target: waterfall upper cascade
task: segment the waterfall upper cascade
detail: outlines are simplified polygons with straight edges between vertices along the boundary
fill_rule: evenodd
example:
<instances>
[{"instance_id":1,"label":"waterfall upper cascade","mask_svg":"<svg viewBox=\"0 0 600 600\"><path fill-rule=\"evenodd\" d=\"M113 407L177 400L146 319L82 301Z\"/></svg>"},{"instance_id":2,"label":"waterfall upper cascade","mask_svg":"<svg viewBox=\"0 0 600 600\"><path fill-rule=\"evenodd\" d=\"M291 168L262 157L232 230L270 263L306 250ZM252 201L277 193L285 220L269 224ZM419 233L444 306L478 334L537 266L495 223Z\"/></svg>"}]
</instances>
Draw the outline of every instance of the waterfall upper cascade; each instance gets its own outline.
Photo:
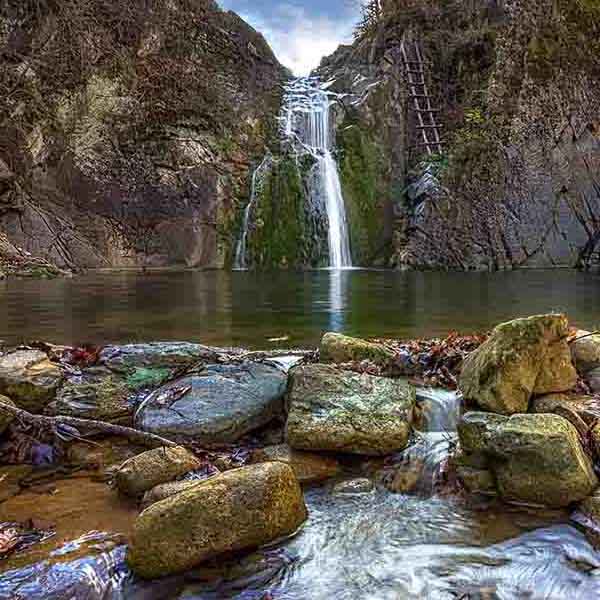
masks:
<instances>
[{"instance_id":1,"label":"waterfall upper cascade","mask_svg":"<svg viewBox=\"0 0 600 600\"><path fill-rule=\"evenodd\" d=\"M286 85L282 113L280 118L282 141L289 146L298 159L306 155L312 156L315 161L314 171L308 186L311 206L319 206L327 214L328 228L329 267L338 269L351 267L352 263L345 206L339 174L334 154L334 139L330 117L332 104L336 94L327 91L328 84L323 84L318 78L307 77L293 80ZM256 202L256 190L266 169L271 163L270 158L268 162L263 161L253 175L251 199L245 210L242 232L236 249L235 268L242 269L247 268L247 246L248 232Z\"/></svg>"}]
</instances>

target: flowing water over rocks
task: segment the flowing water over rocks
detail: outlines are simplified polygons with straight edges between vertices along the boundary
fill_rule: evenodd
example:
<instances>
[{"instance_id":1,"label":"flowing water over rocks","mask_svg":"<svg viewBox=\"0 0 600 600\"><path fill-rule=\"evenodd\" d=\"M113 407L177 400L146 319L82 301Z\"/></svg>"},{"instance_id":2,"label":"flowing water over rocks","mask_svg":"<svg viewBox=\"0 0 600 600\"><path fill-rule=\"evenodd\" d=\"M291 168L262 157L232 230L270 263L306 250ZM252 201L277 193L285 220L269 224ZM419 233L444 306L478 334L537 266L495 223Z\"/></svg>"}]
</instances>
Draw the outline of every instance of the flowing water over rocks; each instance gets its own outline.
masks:
<instances>
[{"instance_id":1,"label":"flowing water over rocks","mask_svg":"<svg viewBox=\"0 0 600 600\"><path fill-rule=\"evenodd\" d=\"M567 513L503 505L495 501L438 492L434 484L454 438L460 407L455 393L426 389L418 391L418 402L422 414L420 431L402 455L422 460L417 493L392 493L379 484L374 491L341 494L332 492L341 482L368 474L367 462L346 463L346 474L323 485L304 491L310 518L295 537L245 556L211 562L186 574L143 583L132 575L125 563L125 548L116 537L93 532L60 547L44 560L24 567L6 563L0 581L0 599L46 599L67 597L77 600L156 600L164 598L183 600L236 600L375 599L504 599L521 598L563 600L567 598L592 598L600 594L600 557L580 530L569 523Z\"/></svg>"}]
</instances>

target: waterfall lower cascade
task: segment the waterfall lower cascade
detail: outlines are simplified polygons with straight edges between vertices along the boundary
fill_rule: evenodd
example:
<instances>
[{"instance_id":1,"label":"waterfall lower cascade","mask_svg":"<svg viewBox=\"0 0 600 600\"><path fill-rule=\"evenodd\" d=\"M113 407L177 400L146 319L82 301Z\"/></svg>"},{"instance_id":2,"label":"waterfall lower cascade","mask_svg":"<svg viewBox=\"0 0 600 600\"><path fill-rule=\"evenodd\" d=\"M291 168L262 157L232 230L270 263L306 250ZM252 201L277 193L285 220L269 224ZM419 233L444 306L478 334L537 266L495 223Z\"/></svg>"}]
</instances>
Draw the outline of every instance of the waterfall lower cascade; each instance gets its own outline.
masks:
<instances>
[{"instance_id":1,"label":"waterfall lower cascade","mask_svg":"<svg viewBox=\"0 0 600 600\"><path fill-rule=\"evenodd\" d=\"M283 107L281 117L281 135L283 143L288 146L298 159L307 155L313 157L315 164L309 188L311 206L319 206L327 216L328 231L329 267L336 269L348 268L352 266L346 213L339 173L334 155L334 138L330 116L331 108L335 94L327 91L328 84L323 84L318 78L307 77L293 80L286 85ZM244 269L248 268L247 247L248 234L257 200L257 189L263 176L275 160L269 154L253 174L251 198L244 212L243 227L236 249L234 268Z\"/></svg>"},{"instance_id":2,"label":"waterfall lower cascade","mask_svg":"<svg viewBox=\"0 0 600 600\"><path fill-rule=\"evenodd\" d=\"M312 201L322 202L327 213L328 225L329 266L338 269L352 266L345 207L337 165L333 153L334 149L332 125L330 118L333 94L327 92L328 85L313 77L295 79L287 85L283 111L283 134L298 153L308 152L317 162L317 173L316 184L311 188Z\"/></svg>"}]
</instances>

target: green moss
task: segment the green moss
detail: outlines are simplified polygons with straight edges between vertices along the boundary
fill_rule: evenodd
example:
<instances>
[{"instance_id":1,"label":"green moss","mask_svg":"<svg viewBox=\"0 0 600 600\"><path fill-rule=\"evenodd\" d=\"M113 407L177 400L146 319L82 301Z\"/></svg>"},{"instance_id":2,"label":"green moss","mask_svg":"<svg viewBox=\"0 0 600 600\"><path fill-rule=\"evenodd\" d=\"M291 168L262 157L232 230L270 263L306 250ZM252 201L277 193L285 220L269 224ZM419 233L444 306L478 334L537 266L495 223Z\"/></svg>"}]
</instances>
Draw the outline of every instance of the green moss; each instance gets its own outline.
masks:
<instances>
[{"instance_id":1,"label":"green moss","mask_svg":"<svg viewBox=\"0 0 600 600\"><path fill-rule=\"evenodd\" d=\"M155 387L161 384L171 374L171 370L167 368L150 368L138 367L133 370L126 379L126 384L129 389L133 391L137 391L142 389Z\"/></svg>"},{"instance_id":2,"label":"green moss","mask_svg":"<svg viewBox=\"0 0 600 600\"><path fill-rule=\"evenodd\" d=\"M253 266L261 268L290 268L308 266L316 266L315 259L319 254L314 251L314 242L309 215L307 215L307 191L305 183L308 174L314 163L310 157L306 157L297 162L293 156L284 156L281 160L274 162L270 170L264 177L257 194L254 219L248 239L250 262Z\"/></svg>"},{"instance_id":3,"label":"green moss","mask_svg":"<svg viewBox=\"0 0 600 600\"><path fill-rule=\"evenodd\" d=\"M348 119L342 124L338 133L339 161L342 186L347 212L352 253L355 264L367 265L371 263L382 247L385 214L384 207L386 195L382 189L384 178L384 170L383 149L373 136L356 121Z\"/></svg>"}]
</instances>

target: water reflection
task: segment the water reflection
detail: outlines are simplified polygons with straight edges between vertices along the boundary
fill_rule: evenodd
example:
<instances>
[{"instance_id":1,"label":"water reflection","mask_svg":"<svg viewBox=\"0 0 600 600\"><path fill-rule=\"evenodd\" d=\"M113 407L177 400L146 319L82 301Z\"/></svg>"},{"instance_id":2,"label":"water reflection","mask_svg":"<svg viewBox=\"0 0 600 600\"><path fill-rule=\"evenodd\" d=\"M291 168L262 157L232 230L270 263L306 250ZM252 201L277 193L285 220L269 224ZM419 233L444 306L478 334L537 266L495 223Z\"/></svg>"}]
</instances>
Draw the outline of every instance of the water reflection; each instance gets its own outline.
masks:
<instances>
[{"instance_id":1,"label":"water reflection","mask_svg":"<svg viewBox=\"0 0 600 600\"><path fill-rule=\"evenodd\" d=\"M567 312L578 325L593 327L600 323L600 276L566 271L529 271L495 274L469 273L399 273L387 271L345 270L259 273L243 272L166 272L143 275L132 273L92 273L69 280L0 282L0 338L14 343L40 337L60 343L141 341L182 339L220 345L268 346L268 339L287 337L286 345L315 345L323 331L335 329L352 335L406 337L446 334L450 330L471 331L485 329L504 319L554 310Z\"/></svg>"}]
</instances>

